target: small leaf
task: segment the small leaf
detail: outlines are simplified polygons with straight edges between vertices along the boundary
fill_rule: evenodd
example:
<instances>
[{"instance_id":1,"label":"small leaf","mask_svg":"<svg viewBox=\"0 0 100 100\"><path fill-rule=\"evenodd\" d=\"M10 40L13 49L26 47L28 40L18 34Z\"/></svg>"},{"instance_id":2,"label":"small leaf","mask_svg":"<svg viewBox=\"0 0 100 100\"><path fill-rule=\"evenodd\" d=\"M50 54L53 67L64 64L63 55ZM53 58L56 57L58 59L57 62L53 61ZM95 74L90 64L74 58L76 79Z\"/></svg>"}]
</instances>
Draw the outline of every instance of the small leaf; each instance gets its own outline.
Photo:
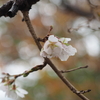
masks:
<instances>
[{"instance_id":1,"label":"small leaf","mask_svg":"<svg viewBox=\"0 0 100 100\"><path fill-rule=\"evenodd\" d=\"M23 77L27 77L29 74L30 73L25 73L24 72Z\"/></svg>"},{"instance_id":2,"label":"small leaf","mask_svg":"<svg viewBox=\"0 0 100 100\"><path fill-rule=\"evenodd\" d=\"M69 46L71 44L65 43L63 43L67 46Z\"/></svg>"}]
</instances>

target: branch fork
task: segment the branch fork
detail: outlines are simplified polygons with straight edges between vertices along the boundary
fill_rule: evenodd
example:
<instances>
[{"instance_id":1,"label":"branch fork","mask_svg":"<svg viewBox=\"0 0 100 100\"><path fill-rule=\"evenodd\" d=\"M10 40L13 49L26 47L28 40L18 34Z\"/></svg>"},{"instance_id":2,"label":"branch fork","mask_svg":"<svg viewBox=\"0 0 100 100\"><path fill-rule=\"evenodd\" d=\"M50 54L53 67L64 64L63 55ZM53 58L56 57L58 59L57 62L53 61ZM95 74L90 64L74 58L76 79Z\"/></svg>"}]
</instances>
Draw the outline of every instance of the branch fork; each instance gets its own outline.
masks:
<instances>
[{"instance_id":1,"label":"branch fork","mask_svg":"<svg viewBox=\"0 0 100 100\"><path fill-rule=\"evenodd\" d=\"M39 39L36 35L36 34L32 25L29 17L28 12L30 9L32 5L33 4L34 4L40 0L11 0L7 2L7 3L0 7L0 17L3 16L5 16L14 17L18 11L19 9L23 14L24 20L27 25L28 28L32 36L35 41L36 45L37 45L39 50L41 50L42 46L41 47L40 41L45 42L46 40L47 38L48 40L48 36L47 36L43 39ZM56 67L50 60L51 59L45 58L44 57L44 61L43 65L38 65L29 70L24 72L24 73L16 75L11 75L7 73L5 74L9 77L14 77L14 80L20 76L24 76L25 77L29 75L30 73L35 71L42 70L47 64L50 65L50 66L58 76L65 84L69 89L83 100L90 100L85 96L83 94L88 92L91 90L87 90L83 91L85 90L78 91L62 74L62 73L74 71L78 69L79 69L83 68L83 67L79 68L73 69L66 71L59 71ZM49 35L52 29L52 26L51 26L49 31L48 33ZM85 66L84 68L87 68L87 66Z\"/></svg>"},{"instance_id":2,"label":"branch fork","mask_svg":"<svg viewBox=\"0 0 100 100\"><path fill-rule=\"evenodd\" d=\"M90 100L88 98L79 92L78 94L77 92L78 90L64 77L61 73L60 71L59 73L59 71L56 67L48 58L44 58L44 59L49 66L50 64L50 66L58 76L65 84L72 92L73 90L73 94L74 93L78 96L83 100ZM36 44L38 47L40 51L42 47L37 37L33 27L29 18L28 13L27 11L22 11L24 18L24 19L31 34L36 43Z\"/></svg>"}]
</instances>

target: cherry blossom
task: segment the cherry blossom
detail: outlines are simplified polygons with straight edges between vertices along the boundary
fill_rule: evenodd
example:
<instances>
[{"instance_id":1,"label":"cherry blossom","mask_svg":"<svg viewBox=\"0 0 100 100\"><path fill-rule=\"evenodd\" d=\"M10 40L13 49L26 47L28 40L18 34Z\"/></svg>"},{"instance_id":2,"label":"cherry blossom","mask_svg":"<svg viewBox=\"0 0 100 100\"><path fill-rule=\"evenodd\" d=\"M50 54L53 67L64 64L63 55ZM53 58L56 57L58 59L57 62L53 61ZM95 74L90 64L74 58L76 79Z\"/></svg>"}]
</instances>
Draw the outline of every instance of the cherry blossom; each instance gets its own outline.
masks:
<instances>
[{"instance_id":1,"label":"cherry blossom","mask_svg":"<svg viewBox=\"0 0 100 100\"><path fill-rule=\"evenodd\" d=\"M57 57L60 52L61 54L62 49L62 45L58 40L58 38L53 35L50 35L48 39L45 43L43 48L42 49L40 53L41 56L49 58L56 57Z\"/></svg>"},{"instance_id":2,"label":"cherry blossom","mask_svg":"<svg viewBox=\"0 0 100 100\"><path fill-rule=\"evenodd\" d=\"M8 90L9 86L4 83L0 83L0 90L2 90L4 92Z\"/></svg>"},{"instance_id":3,"label":"cherry blossom","mask_svg":"<svg viewBox=\"0 0 100 100\"><path fill-rule=\"evenodd\" d=\"M70 56L76 55L75 54L77 51L75 48L68 44L69 40L70 41L72 40L69 38L59 38L59 39L53 35L50 35L48 39L45 43L40 53L40 56L49 58L56 57L60 59L62 61L66 61L69 57Z\"/></svg>"},{"instance_id":4,"label":"cherry blossom","mask_svg":"<svg viewBox=\"0 0 100 100\"><path fill-rule=\"evenodd\" d=\"M17 99L19 97L24 98L26 93L27 94L29 93L25 90L15 85L16 84L12 82L14 82L14 80L11 80L7 79L9 80L4 80L4 78L3 78L0 84L0 91L1 89L4 93L5 91L5 95L10 98Z\"/></svg>"},{"instance_id":5,"label":"cherry blossom","mask_svg":"<svg viewBox=\"0 0 100 100\"><path fill-rule=\"evenodd\" d=\"M13 85L12 88L8 89L6 92L6 96L8 96L10 98L17 99L18 97L18 96L22 98L24 98L26 93L27 94L29 93L25 90L21 88L16 86L17 85Z\"/></svg>"}]
</instances>

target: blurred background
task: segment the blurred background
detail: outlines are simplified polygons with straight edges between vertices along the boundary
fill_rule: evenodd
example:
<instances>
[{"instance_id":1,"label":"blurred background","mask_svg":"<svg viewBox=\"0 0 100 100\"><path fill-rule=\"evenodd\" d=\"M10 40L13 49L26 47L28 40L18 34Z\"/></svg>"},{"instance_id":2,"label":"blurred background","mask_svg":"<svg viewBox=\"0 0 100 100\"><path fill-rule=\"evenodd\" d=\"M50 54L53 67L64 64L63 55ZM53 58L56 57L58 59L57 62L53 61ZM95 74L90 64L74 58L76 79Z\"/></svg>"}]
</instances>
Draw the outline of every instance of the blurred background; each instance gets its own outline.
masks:
<instances>
[{"instance_id":1,"label":"blurred background","mask_svg":"<svg viewBox=\"0 0 100 100\"><path fill-rule=\"evenodd\" d=\"M58 59L57 58L53 58L51 59L58 69L64 70L68 70L74 68L83 66L87 65L90 66L86 69L83 69L79 70L69 73L64 74L65 77L79 90L84 90L91 89L92 91L88 93L84 94L91 100L100 100L100 19L99 21L100 14L99 3L100 5L100 0L90 0L91 1L89 4L89 0L44 0L40 0L37 4L33 5L32 8L29 13L30 18L35 30L37 36L42 38L48 33L49 27L49 26L53 25L53 29L51 33L59 37L67 37L73 39L70 43L72 46L76 48L78 52L77 52L75 56L70 57L67 61L62 62ZM0 20L0 73L5 72L12 74L18 74L23 72L26 70L30 69L36 65L44 63L43 62L43 58L39 56L39 51L36 45L35 44L33 39L26 26L25 22L22 22L22 17L23 19L21 12L19 11L15 17L10 19L9 17L1 17ZM20 77L16 80L16 84L17 84L28 91L30 93L23 99L19 98L18 100L79 100L81 99L74 94L73 94L58 77L49 66L47 66L41 71L39 71L32 73L27 77L26 78ZM0 100L13 100L13 99L5 97L5 93L1 91L0 92ZM7 2L9 0L0 0L0 5Z\"/></svg>"}]
</instances>

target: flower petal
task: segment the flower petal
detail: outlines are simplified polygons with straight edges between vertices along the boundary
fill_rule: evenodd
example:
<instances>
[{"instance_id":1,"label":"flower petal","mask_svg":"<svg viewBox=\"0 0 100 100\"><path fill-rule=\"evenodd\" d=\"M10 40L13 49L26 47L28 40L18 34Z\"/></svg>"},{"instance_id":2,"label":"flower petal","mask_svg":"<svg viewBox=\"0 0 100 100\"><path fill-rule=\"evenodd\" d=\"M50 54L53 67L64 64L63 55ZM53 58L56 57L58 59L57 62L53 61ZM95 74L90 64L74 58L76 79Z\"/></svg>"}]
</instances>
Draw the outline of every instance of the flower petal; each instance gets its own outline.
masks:
<instances>
[{"instance_id":1,"label":"flower petal","mask_svg":"<svg viewBox=\"0 0 100 100\"><path fill-rule=\"evenodd\" d=\"M62 61L66 61L69 57L69 55L65 53L67 52L63 50L60 54L59 57L60 60Z\"/></svg>"},{"instance_id":2,"label":"flower petal","mask_svg":"<svg viewBox=\"0 0 100 100\"><path fill-rule=\"evenodd\" d=\"M75 54L77 51L75 48L70 45L69 46L65 46L65 48L64 48L66 52L67 53L71 56L75 55Z\"/></svg>"},{"instance_id":3,"label":"flower petal","mask_svg":"<svg viewBox=\"0 0 100 100\"><path fill-rule=\"evenodd\" d=\"M1 83L0 85L0 89L5 92L6 91L8 90L8 85L5 85L5 83Z\"/></svg>"},{"instance_id":4,"label":"flower petal","mask_svg":"<svg viewBox=\"0 0 100 100\"><path fill-rule=\"evenodd\" d=\"M25 94L29 94L28 93L27 91L23 89L18 87L17 90L18 91L21 93Z\"/></svg>"},{"instance_id":5,"label":"flower petal","mask_svg":"<svg viewBox=\"0 0 100 100\"><path fill-rule=\"evenodd\" d=\"M45 57L47 56L47 53L42 49L40 53L40 56Z\"/></svg>"},{"instance_id":6,"label":"flower petal","mask_svg":"<svg viewBox=\"0 0 100 100\"><path fill-rule=\"evenodd\" d=\"M72 40L70 39L72 38L60 38L59 41L61 41L63 43L67 43Z\"/></svg>"},{"instance_id":7,"label":"flower petal","mask_svg":"<svg viewBox=\"0 0 100 100\"><path fill-rule=\"evenodd\" d=\"M52 47L49 46L46 50L45 48L45 52L50 55L51 55L53 50L52 51Z\"/></svg>"},{"instance_id":8,"label":"flower petal","mask_svg":"<svg viewBox=\"0 0 100 100\"><path fill-rule=\"evenodd\" d=\"M16 91L16 93L19 97L24 98L25 97L24 94L20 93L21 92Z\"/></svg>"},{"instance_id":9,"label":"flower petal","mask_svg":"<svg viewBox=\"0 0 100 100\"><path fill-rule=\"evenodd\" d=\"M8 97L13 99L17 99L18 97L18 96L14 90L10 90L6 91L6 94L4 94Z\"/></svg>"},{"instance_id":10,"label":"flower petal","mask_svg":"<svg viewBox=\"0 0 100 100\"><path fill-rule=\"evenodd\" d=\"M49 41L54 42L58 42L58 38L53 35L50 35L48 39Z\"/></svg>"}]
</instances>

